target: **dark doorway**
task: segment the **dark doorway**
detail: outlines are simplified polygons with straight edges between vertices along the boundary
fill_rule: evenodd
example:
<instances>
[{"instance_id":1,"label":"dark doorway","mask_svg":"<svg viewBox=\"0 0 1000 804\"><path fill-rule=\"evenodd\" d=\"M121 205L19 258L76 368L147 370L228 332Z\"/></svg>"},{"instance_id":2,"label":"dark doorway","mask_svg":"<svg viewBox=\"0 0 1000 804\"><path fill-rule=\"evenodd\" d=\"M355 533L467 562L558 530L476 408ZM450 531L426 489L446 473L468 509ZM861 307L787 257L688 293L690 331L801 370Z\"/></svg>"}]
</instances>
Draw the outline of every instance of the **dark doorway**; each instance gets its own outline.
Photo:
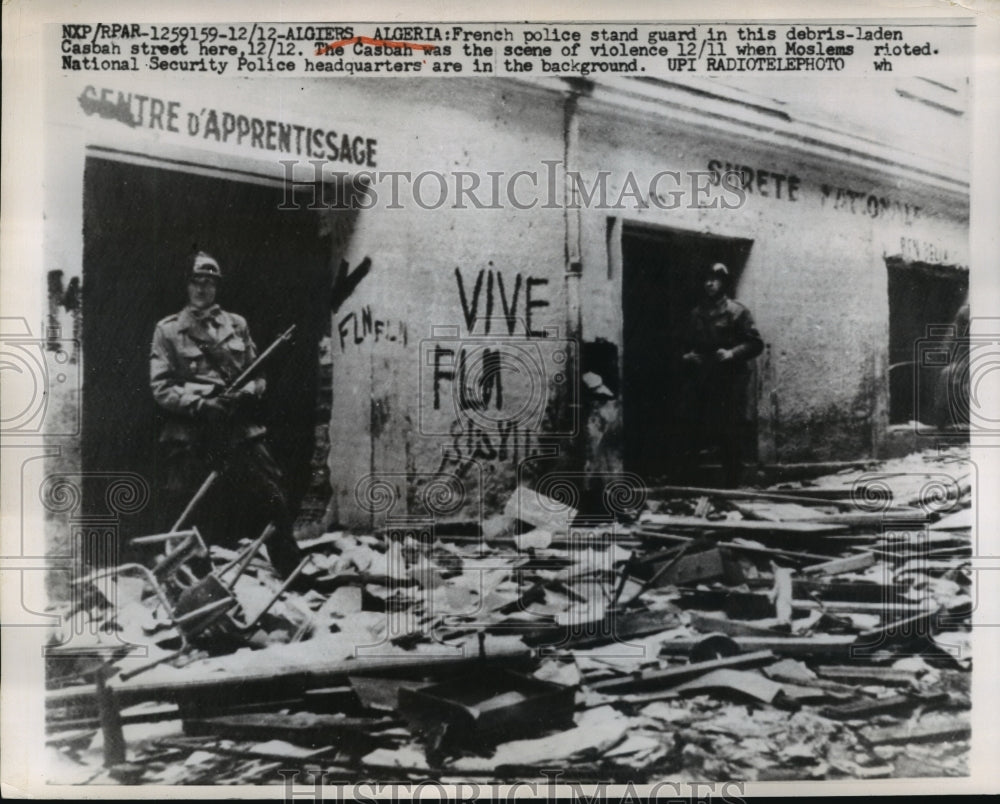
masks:
<instances>
[{"instance_id":1,"label":"dark doorway","mask_svg":"<svg viewBox=\"0 0 1000 804\"><path fill-rule=\"evenodd\" d=\"M278 185L245 182L91 157L86 162L84 187L83 344L84 365L82 463L85 472L136 472L146 477L154 494L144 512L129 518L126 537L153 531L156 524L181 512L160 512L156 486L162 476L158 450L159 412L152 399L148 381L150 344L156 321L181 309L186 302L185 273L193 250L204 249L219 261L225 276L217 298L223 308L245 316L259 351L292 323L298 326L294 342L268 367L265 406L273 453L284 470L291 502L296 505L308 487L315 441L320 340L330 332L330 239L321 234L319 214L308 209L281 211L282 188ZM85 499L85 506L97 512L103 501Z\"/></svg>"},{"instance_id":2,"label":"dark doorway","mask_svg":"<svg viewBox=\"0 0 1000 804\"><path fill-rule=\"evenodd\" d=\"M731 273L731 289L738 288L738 281L753 241L698 234L676 230L625 225L622 237L623 360L622 371L624 415L624 466L651 482L662 479L675 479L683 426L677 414L680 397L682 344L690 313L700 299L704 269L716 261L725 262ZM743 453L748 458L755 456L755 449Z\"/></svg>"},{"instance_id":3,"label":"dark doorway","mask_svg":"<svg viewBox=\"0 0 1000 804\"><path fill-rule=\"evenodd\" d=\"M887 261L889 308L889 382L890 424L904 424L915 420L932 427L942 424L941 413L947 411L947 399L940 399L942 374L948 367L948 360L918 360L921 345L933 340L947 346L941 339L940 332L952 330L956 336L965 337L968 333L968 308L964 308L964 326L959 312L968 302L968 274L964 271L921 263L909 263L896 259ZM945 354L952 360L958 352L953 348L933 349L932 354Z\"/></svg>"}]
</instances>

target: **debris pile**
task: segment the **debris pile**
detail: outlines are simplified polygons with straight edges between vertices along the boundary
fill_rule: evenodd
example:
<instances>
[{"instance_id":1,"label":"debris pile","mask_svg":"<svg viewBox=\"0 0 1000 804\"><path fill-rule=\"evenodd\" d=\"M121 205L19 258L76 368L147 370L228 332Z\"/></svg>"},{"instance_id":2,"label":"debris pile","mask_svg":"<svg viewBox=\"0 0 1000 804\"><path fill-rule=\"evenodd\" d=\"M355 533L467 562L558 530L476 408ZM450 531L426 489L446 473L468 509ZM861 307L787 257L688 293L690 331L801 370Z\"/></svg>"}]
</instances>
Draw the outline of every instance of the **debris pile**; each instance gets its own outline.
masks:
<instances>
[{"instance_id":1,"label":"debris pile","mask_svg":"<svg viewBox=\"0 0 1000 804\"><path fill-rule=\"evenodd\" d=\"M763 491L663 487L640 490L641 507L612 519L580 521L570 499L555 499L521 486L501 514L481 522L444 523L432 533L325 534L305 543L304 594L278 579L257 551L264 536L237 552L211 547L212 575L194 577L183 563L202 549L196 532L171 536L153 569L119 568L82 579L75 600L57 609L66 625L52 642L73 648L49 660L47 726L53 783L278 784L289 767L321 773L326 781L532 778L559 767L565 779L642 782L670 777L693 781L874 778L966 775L969 733L972 490L967 451L953 448Z\"/></svg>"}]
</instances>

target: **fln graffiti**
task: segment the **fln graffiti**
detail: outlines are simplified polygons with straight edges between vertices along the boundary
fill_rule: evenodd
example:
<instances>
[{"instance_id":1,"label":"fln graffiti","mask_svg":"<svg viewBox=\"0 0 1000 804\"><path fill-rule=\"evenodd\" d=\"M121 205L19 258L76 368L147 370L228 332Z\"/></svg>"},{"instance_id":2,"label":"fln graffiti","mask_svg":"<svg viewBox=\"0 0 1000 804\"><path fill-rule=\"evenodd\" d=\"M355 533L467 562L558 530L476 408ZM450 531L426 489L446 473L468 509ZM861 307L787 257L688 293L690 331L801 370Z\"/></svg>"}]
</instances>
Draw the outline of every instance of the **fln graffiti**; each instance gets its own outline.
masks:
<instances>
[{"instance_id":1,"label":"fln graffiti","mask_svg":"<svg viewBox=\"0 0 1000 804\"><path fill-rule=\"evenodd\" d=\"M431 356L433 371L433 409L440 410L446 392L441 386L451 383L451 397L459 411L485 410L490 407L498 411L503 410L505 399L505 376L515 372L532 384L544 378L545 370L539 359L539 352L526 343L534 338L546 338L550 333L533 325L533 314L549 305L548 298L539 297L539 291L548 284L548 280L516 273L512 281L499 270L480 269L471 285L467 283L460 268L455 268L458 295L469 338L434 344Z\"/></svg>"},{"instance_id":2,"label":"fln graffiti","mask_svg":"<svg viewBox=\"0 0 1000 804\"><path fill-rule=\"evenodd\" d=\"M374 315L370 305L366 305L358 312L349 312L338 321L337 330L342 353L346 351L348 344L359 345L370 339L376 343L381 341L398 342L405 346L408 342L407 328L405 322L378 318Z\"/></svg>"},{"instance_id":3,"label":"fln graffiti","mask_svg":"<svg viewBox=\"0 0 1000 804\"><path fill-rule=\"evenodd\" d=\"M442 382L457 382L457 406L460 411L485 410L492 404L497 411L503 410L503 373L500 349L478 348L470 360L468 349L460 347L457 351L457 362L455 349L435 344L433 354L433 378L434 410L441 409Z\"/></svg>"}]
</instances>

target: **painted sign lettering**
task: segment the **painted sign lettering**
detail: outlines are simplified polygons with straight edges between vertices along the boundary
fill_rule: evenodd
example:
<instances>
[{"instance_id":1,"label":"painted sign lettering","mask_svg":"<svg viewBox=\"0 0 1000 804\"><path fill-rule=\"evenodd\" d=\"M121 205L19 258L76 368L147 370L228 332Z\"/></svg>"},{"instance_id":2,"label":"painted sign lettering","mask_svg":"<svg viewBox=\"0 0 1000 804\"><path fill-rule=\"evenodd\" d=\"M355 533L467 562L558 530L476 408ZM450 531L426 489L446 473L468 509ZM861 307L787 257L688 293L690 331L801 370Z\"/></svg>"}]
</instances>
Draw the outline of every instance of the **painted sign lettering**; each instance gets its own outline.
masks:
<instances>
[{"instance_id":1,"label":"painted sign lettering","mask_svg":"<svg viewBox=\"0 0 1000 804\"><path fill-rule=\"evenodd\" d=\"M707 166L710 173L709 182L712 186L724 185L730 187L738 187L750 194L755 194L765 198L772 198L794 202L799 200L800 179L797 175L714 159L708 162Z\"/></svg>"},{"instance_id":2,"label":"painted sign lettering","mask_svg":"<svg viewBox=\"0 0 1000 804\"><path fill-rule=\"evenodd\" d=\"M187 135L194 138L263 150L368 167L376 167L377 139L363 135L206 107L185 110L180 101L166 100L154 96L87 85L77 100L84 113L124 123L132 128L146 128Z\"/></svg>"},{"instance_id":3,"label":"painted sign lettering","mask_svg":"<svg viewBox=\"0 0 1000 804\"><path fill-rule=\"evenodd\" d=\"M863 215L874 219L879 218L901 221L908 225L919 219L921 215L921 207L887 197L863 191L823 184L821 188L821 202L823 207L856 215Z\"/></svg>"}]
</instances>

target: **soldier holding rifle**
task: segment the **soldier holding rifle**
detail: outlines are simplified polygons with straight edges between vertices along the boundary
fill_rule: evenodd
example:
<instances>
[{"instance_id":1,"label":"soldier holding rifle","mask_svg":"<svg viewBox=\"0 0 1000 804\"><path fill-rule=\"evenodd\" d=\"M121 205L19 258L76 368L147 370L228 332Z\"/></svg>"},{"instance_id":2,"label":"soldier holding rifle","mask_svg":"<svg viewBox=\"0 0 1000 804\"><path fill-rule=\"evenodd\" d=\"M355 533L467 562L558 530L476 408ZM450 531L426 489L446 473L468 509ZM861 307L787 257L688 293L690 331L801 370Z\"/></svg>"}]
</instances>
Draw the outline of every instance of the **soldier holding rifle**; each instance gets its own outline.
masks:
<instances>
[{"instance_id":1,"label":"soldier holding rifle","mask_svg":"<svg viewBox=\"0 0 1000 804\"><path fill-rule=\"evenodd\" d=\"M260 424L260 400L267 385L256 371L260 363L244 317L222 310L214 301L223 276L218 262L203 251L196 254L187 276L188 304L178 313L158 322L151 347L150 380L153 397L168 418L159 438L165 450L167 509L175 514L183 509L182 519L197 512L197 520L211 541L232 539L223 499L234 513L241 508L259 506L265 522L272 522L276 528L266 548L273 565L282 577L287 577L303 558L292 532L292 518L283 486L283 477L265 442L266 428ZM214 485L213 506L200 504L201 498ZM199 512L190 504L197 496Z\"/></svg>"}]
</instances>

